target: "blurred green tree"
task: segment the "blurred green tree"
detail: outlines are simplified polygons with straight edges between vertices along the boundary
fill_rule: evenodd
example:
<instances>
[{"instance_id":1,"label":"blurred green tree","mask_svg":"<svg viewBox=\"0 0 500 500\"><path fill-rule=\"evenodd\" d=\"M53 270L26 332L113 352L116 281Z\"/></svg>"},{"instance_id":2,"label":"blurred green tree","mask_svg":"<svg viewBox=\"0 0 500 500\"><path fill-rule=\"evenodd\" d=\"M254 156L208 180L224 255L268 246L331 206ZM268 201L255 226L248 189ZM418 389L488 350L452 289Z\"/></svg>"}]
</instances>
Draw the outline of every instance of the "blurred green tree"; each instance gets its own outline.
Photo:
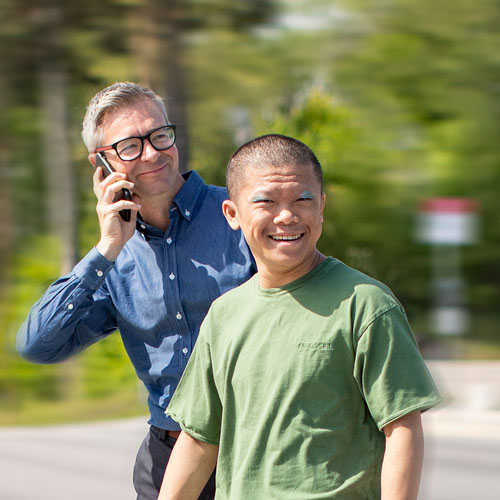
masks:
<instances>
[{"instance_id":1,"label":"blurred green tree","mask_svg":"<svg viewBox=\"0 0 500 500\"><path fill-rule=\"evenodd\" d=\"M19 360L14 350L14 334L30 306L59 274L60 260L67 254L58 240L56 217L69 214L56 214L46 200L61 196L58 205L75 212L75 223L60 229L77 231L76 249L83 254L97 241L98 235L89 166L79 134L84 107L95 91L117 80L139 80L166 96L171 119L181 125L179 141L185 168L197 168L208 182L223 184L226 160L242 140L257 133L280 132L298 137L311 146L323 163L328 203L321 249L388 283L404 303L420 334L433 333L424 318L429 304L429 249L414 241L415 216L420 200L430 196L465 196L477 199L481 207L481 243L462 252L476 337L498 342L496 305L500 298L498 199L500 145L497 136L500 60L497 53L500 4L490 0L443 0L438 3L427 0L351 0L265 1L196 0L165 2L158 0L89 0L82 2L4 0L0 5L0 127L0 208L5 217L0 232L0 318L5 333L0 350L0 396L3 408L26 406L30 402L49 401L54 407L58 397L69 392L62 380L67 379L74 393L89 406L91 396L111 400L121 386L136 396L135 377L128 363L118 335L112 335L75 361L71 368L30 365ZM56 153L50 141L66 143L66 150ZM67 158L54 166L51 156ZM104 370L110 375L104 380L99 376ZM56 192L66 182L65 193ZM57 95L47 91L56 85ZM72 191L72 200L62 201Z\"/></svg>"}]
</instances>

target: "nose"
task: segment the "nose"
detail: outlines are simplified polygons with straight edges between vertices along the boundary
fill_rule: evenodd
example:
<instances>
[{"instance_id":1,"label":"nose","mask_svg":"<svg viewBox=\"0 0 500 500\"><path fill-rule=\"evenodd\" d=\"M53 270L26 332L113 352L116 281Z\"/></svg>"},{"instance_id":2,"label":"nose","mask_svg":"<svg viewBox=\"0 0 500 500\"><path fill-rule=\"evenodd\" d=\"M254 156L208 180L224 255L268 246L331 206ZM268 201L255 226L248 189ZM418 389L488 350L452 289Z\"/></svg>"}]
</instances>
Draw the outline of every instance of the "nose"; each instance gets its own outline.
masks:
<instances>
[{"instance_id":1,"label":"nose","mask_svg":"<svg viewBox=\"0 0 500 500\"><path fill-rule=\"evenodd\" d=\"M144 161L153 161L157 159L159 154L159 150L158 152L151 144L149 140L145 138L144 140L143 138L143 149L142 153L141 158Z\"/></svg>"},{"instance_id":2,"label":"nose","mask_svg":"<svg viewBox=\"0 0 500 500\"><path fill-rule=\"evenodd\" d=\"M274 224L292 224L298 222L298 218L294 211L289 207L281 207L278 212L274 219Z\"/></svg>"}]
</instances>

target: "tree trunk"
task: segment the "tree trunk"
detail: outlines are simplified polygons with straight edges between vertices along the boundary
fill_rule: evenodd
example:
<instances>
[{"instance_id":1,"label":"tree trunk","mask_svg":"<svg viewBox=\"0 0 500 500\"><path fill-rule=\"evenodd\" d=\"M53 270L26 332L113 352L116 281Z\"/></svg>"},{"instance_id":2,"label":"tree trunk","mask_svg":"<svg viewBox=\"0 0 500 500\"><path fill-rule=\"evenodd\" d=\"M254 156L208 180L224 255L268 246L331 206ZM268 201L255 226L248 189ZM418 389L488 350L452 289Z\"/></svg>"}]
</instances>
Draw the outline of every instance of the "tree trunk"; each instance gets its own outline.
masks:
<instances>
[{"instance_id":1,"label":"tree trunk","mask_svg":"<svg viewBox=\"0 0 500 500\"><path fill-rule=\"evenodd\" d=\"M12 228L13 221L10 211L11 205L10 182L10 171L7 150L6 140L7 134L5 128L0 125L0 129L4 131L0 136L0 212L2 219L0 226L0 303L2 295L5 291L5 286L8 281L9 264L12 253L13 227ZM0 54L0 122L5 115L7 98L6 85L7 78L4 67L2 54Z\"/></svg>"},{"instance_id":2,"label":"tree trunk","mask_svg":"<svg viewBox=\"0 0 500 500\"><path fill-rule=\"evenodd\" d=\"M135 21L134 26L139 26L132 35L132 49L136 52L141 82L147 85L164 98L170 122L177 125L177 137L176 142L179 153L179 168L182 173L188 169L188 158L189 152L186 103L186 85L184 68L182 63L183 53L179 20L181 11L177 1L171 0L167 5L164 0L147 0L140 14L141 22Z\"/></svg>"},{"instance_id":3,"label":"tree trunk","mask_svg":"<svg viewBox=\"0 0 500 500\"><path fill-rule=\"evenodd\" d=\"M42 54L39 72L40 98L41 103L47 204L47 213L50 231L56 236L60 244L61 254L60 274L65 274L71 270L77 259L77 230L75 174L70 158L67 112L67 76L63 62L61 33L63 28L62 15L62 6L53 5L43 8L43 14L40 18L45 36L42 42Z\"/></svg>"}]
</instances>

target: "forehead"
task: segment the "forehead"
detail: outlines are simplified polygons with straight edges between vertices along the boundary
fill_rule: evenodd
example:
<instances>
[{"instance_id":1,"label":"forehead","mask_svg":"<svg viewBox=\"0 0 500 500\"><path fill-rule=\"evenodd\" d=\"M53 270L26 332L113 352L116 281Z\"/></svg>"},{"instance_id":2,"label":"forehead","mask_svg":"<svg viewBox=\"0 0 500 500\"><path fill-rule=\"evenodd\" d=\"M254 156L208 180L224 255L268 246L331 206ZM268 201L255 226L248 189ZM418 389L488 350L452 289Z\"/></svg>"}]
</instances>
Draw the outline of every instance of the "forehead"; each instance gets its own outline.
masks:
<instances>
[{"instance_id":1,"label":"forehead","mask_svg":"<svg viewBox=\"0 0 500 500\"><path fill-rule=\"evenodd\" d=\"M157 104L148 99L143 99L134 103L124 105L105 114L100 126L103 134L104 142L109 143L131 136L144 135L154 128L161 126L167 123L166 116Z\"/></svg>"},{"instance_id":2,"label":"forehead","mask_svg":"<svg viewBox=\"0 0 500 500\"><path fill-rule=\"evenodd\" d=\"M304 165L270 165L248 166L244 169L241 181L241 186L243 190L258 191L293 191L307 188L314 191L321 191L321 186L315 174L313 166L309 164Z\"/></svg>"}]
</instances>

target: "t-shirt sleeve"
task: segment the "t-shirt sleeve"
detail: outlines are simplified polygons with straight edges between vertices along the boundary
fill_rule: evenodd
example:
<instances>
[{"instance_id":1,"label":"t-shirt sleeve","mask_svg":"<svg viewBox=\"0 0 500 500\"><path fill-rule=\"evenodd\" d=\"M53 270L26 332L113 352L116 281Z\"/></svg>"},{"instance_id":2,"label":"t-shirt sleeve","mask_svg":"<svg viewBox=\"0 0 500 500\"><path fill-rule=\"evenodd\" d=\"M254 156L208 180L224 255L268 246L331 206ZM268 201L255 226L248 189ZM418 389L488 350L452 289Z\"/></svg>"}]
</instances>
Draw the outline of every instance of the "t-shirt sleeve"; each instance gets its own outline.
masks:
<instances>
[{"instance_id":1,"label":"t-shirt sleeve","mask_svg":"<svg viewBox=\"0 0 500 500\"><path fill-rule=\"evenodd\" d=\"M371 414L380 429L389 423L414 411L424 411L440 403L441 399L428 369L420 353L412 331L402 308L397 305L375 318L362 333L356 348L354 375Z\"/></svg>"},{"instance_id":2,"label":"t-shirt sleeve","mask_svg":"<svg viewBox=\"0 0 500 500\"><path fill-rule=\"evenodd\" d=\"M176 390L165 413L178 422L184 432L197 439L212 444L219 444L222 413L222 403L216 386L209 343L205 334L209 328L206 319L203 324L193 352Z\"/></svg>"}]
</instances>

